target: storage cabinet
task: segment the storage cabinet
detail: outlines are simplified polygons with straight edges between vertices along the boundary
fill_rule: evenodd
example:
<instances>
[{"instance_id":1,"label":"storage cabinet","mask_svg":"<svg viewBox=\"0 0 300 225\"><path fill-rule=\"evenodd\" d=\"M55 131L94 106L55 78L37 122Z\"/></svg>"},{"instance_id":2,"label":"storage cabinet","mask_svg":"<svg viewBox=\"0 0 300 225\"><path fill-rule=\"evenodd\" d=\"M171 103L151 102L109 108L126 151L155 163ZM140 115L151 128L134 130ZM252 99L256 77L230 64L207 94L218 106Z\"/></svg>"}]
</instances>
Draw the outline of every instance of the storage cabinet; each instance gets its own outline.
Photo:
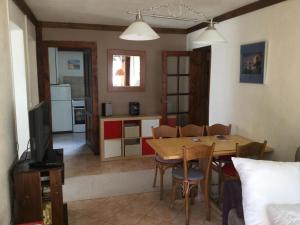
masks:
<instances>
[{"instance_id":1,"label":"storage cabinet","mask_svg":"<svg viewBox=\"0 0 300 225\"><path fill-rule=\"evenodd\" d=\"M42 221L44 225L61 225L65 224L66 218L64 218L64 212L62 188L63 180L63 166L54 168L34 169L30 169L28 160L23 162L17 163L12 172L13 204L14 223L19 224Z\"/></svg>"},{"instance_id":2,"label":"storage cabinet","mask_svg":"<svg viewBox=\"0 0 300 225\"><path fill-rule=\"evenodd\" d=\"M144 141L147 139L152 138L152 127L158 127L160 124L161 116L157 115L152 116L132 116L106 117L102 117L100 121L100 154L101 160L107 160L127 158L138 157L153 155L154 153L153 149Z\"/></svg>"}]
</instances>

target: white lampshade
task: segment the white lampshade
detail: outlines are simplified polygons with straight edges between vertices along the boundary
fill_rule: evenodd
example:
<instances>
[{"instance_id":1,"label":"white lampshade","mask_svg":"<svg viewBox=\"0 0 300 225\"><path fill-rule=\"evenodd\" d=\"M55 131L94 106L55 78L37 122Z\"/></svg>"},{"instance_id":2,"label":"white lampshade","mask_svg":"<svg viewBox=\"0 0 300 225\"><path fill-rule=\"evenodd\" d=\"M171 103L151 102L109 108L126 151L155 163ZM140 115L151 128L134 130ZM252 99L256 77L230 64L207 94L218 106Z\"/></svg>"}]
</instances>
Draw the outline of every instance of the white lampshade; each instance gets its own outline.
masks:
<instances>
[{"instance_id":1,"label":"white lampshade","mask_svg":"<svg viewBox=\"0 0 300 225\"><path fill-rule=\"evenodd\" d=\"M159 38L159 36L147 23L143 21L140 11L139 11L136 17L136 21L135 21L119 36L121 39L135 41L141 41L154 40Z\"/></svg>"},{"instance_id":2,"label":"white lampshade","mask_svg":"<svg viewBox=\"0 0 300 225\"><path fill-rule=\"evenodd\" d=\"M218 32L214 26L214 22L211 20L206 30L202 33L199 36L194 42L194 43L199 44L206 45L210 45L220 43L225 43L227 42L225 38Z\"/></svg>"}]
</instances>

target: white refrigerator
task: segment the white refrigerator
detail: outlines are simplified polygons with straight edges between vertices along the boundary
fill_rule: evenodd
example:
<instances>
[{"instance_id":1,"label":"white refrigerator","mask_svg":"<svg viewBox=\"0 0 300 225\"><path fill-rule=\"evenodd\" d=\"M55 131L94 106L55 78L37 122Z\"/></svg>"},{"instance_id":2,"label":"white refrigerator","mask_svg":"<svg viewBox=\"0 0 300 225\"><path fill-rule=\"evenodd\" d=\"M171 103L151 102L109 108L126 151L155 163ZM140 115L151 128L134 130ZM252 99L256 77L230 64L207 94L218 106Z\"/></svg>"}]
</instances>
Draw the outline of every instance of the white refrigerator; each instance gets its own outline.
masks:
<instances>
[{"instance_id":1,"label":"white refrigerator","mask_svg":"<svg viewBox=\"0 0 300 225\"><path fill-rule=\"evenodd\" d=\"M72 132L72 114L71 93L71 88L70 84L60 84L58 85L51 85L51 95L52 127L52 131L55 132L68 132L68 131Z\"/></svg>"}]
</instances>

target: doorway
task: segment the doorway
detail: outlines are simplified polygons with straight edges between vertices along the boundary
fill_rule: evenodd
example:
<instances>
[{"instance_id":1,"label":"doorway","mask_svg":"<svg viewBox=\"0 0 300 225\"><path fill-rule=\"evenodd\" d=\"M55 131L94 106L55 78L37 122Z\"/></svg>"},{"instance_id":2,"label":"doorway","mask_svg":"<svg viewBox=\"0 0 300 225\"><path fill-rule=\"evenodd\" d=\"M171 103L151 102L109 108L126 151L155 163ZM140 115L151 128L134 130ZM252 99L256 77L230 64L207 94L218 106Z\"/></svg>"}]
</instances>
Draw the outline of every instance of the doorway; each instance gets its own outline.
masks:
<instances>
[{"instance_id":1,"label":"doorway","mask_svg":"<svg viewBox=\"0 0 300 225\"><path fill-rule=\"evenodd\" d=\"M42 56L41 61L42 73L39 74L39 91L40 99L48 102L51 108L52 134L50 142L52 143L54 148L64 148L69 151L78 149L78 151L88 149L81 147L86 146L95 154L99 154L99 143L98 139L99 135L98 98L97 65L97 60L96 43L90 42L77 42L55 41L43 41L41 50Z\"/></svg>"}]
</instances>

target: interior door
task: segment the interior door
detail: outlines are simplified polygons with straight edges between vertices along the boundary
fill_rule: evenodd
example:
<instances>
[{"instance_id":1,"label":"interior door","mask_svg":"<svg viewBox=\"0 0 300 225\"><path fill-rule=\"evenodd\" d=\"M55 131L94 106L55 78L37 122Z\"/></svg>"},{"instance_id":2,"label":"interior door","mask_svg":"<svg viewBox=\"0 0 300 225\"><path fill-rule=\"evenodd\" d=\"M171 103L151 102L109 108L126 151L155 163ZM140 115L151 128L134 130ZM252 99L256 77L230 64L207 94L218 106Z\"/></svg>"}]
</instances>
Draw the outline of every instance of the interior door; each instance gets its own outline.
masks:
<instances>
[{"instance_id":1,"label":"interior door","mask_svg":"<svg viewBox=\"0 0 300 225\"><path fill-rule=\"evenodd\" d=\"M190 108L189 119L190 123L201 125L207 125L209 121L209 97L210 79L211 57L211 46L195 49L191 52L190 57Z\"/></svg>"},{"instance_id":2,"label":"interior door","mask_svg":"<svg viewBox=\"0 0 300 225\"><path fill-rule=\"evenodd\" d=\"M189 51L164 51L162 55L163 63L162 88L162 120L163 124L168 124L168 117L175 116L176 120L176 125L183 126L189 123L200 125L204 125L208 124L209 106L209 96L210 74L210 63L211 47L205 47Z\"/></svg>"},{"instance_id":3,"label":"interior door","mask_svg":"<svg viewBox=\"0 0 300 225\"><path fill-rule=\"evenodd\" d=\"M98 106L98 102L97 75L93 69L92 65L96 62L93 62L95 57L92 57L92 49L84 49L84 74L85 96L86 118L86 144L92 149L95 154L99 154L99 123Z\"/></svg>"},{"instance_id":4,"label":"interior door","mask_svg":"<svg viewBox=\"0 0 300 225\"><path fill-rule=\"evenodd\" d=\"M190 51L164 51L162 56L163 58L163 69L162 84L163 88L162 101L162 116L164 124L168 124L168 117L176 117L176 125L180 125L183 126L189 123L188 119L189 111L189 98L190 94L189 89L189 80L190 72L189 65Z\"/></svg>"}]
</instances>

